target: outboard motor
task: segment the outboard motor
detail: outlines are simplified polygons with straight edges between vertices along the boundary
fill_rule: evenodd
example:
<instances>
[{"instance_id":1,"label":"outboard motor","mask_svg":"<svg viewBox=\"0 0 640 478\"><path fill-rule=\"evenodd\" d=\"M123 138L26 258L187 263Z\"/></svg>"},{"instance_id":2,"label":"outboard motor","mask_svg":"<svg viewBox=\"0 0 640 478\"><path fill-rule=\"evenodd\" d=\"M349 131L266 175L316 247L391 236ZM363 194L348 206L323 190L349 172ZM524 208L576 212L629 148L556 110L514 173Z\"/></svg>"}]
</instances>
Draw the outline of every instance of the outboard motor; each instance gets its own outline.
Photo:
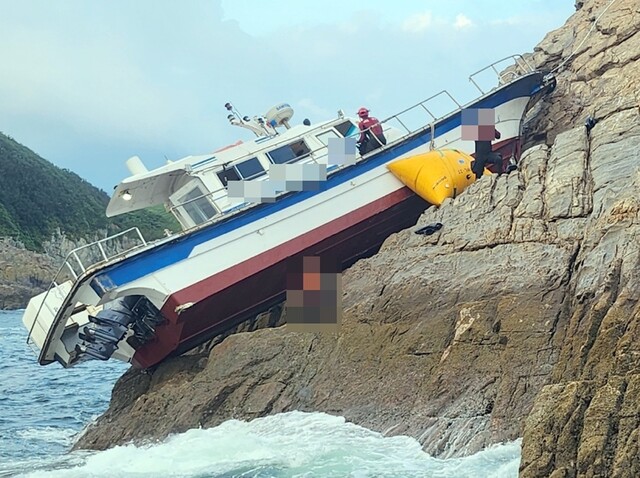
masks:
<instances>
[{"instance_id":1,"label":"outboard motor","mask_svg":"<svg viewBox=\"0 0 640 478\"><path fill-rule=\"evenodd\" d=\"M84 342L76 347L79 354L86 354L93 358L101 360L108 360L118 347L118 343L131 331L134 332L127 338L127 342L135 348L149 341L155 335L155 327L165 321L158 309L144 296L128 296L107 304L111 307L102 310L95 316L88 316L91 324L84 326L77 336Z\"/></svg>"}]
</instances>

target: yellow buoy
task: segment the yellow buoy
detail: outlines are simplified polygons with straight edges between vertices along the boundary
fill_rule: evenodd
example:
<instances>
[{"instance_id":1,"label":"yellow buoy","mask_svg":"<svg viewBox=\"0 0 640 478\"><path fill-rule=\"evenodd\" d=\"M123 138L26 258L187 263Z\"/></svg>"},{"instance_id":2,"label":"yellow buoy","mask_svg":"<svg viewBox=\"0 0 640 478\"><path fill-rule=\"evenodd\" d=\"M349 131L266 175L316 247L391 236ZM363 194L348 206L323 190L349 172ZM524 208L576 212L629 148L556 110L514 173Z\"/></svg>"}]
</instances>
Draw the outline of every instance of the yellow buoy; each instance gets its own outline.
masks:
<instances>
[{"instance_id":1,"label":"yellow buoy","mask_svg":"<svg viewBox=\"0 0 640 478\"><path fill-rule=\"evenodd\" d=\"M466 153L452 149L441 149L398 160L387 165L388 169L403 183L426 201L439 206L447 198L454 198L476 180L475 175L471 170L471 162L475 159ZM485 168L484 174L491 174Z\"/></svg>"}]
</instances>

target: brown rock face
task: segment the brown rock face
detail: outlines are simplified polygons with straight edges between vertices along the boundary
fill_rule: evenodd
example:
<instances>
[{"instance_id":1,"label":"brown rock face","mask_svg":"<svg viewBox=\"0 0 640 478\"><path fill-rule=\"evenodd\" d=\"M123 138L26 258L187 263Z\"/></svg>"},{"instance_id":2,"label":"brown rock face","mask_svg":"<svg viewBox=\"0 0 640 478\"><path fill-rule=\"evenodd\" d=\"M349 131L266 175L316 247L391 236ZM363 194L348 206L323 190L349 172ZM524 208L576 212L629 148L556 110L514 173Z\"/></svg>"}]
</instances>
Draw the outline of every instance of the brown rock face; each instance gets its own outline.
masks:
<instances>
[{"instance_id":1,"label":"brown rock face","mask_svg":"<svg viewBox=\"0 0 640 478\"><path fill-rule=\"evenodd\" d=\"M0 309L16 309L25 307L30 298L46 289L55 273L54 260L49 256L32 252L25 249L18 244L9 239L0 238Z\"/></svg>"},{"instance_id":2,"label":"brown rock face","mask_svg":"<svg viewBox=\"0 0 640 478\"><path fill-rule=\"evenodd\" d=\"M385 434L408 434L417 438L428 452L442 457L472 452L488 444L524 435L521 476L640 476L639 441L640 284L637 271L640 260L640 115L638 104L640 5L636 0L586 0L563 28L548 35L529 60L548 69L558 66L558 89L540 108L530 128L531 137L545 140L524 153L518 173L482 178L458 198L425 212L418 225L440 222L445 226L433 236L417 236L410 229L389 238L377 256L361 261L344 273L344 318L341 333L332 336L294 333L283 327L231 335L212 348L169 361L150 372L128 372L116 386L110 409L80 440L78 447L103 448L133 439L158 438L196 426L214 426L230 418L248 419L292 409L333 413ZM583 123L588 113L598 121L588 135ZM586 41L581 43L597 17L599 21Z\"/></svg>"},{"instance_id":3,"label":"brown rock face","mask_svg":"<svg viewBox=\"0 0 640 478\"><path fill-rule=\"evenodd\" d=\"M231 417L247 419L288 410L323 410L378 430L419 437L432 452L447 455L459 450L475 450L490 442L517 437L536 390L540 388L551 368L546 365L554 351L547 338L557 319L553 316L563 301L562 283L567 280L567 264L571 259L572 249L532 244L521 250L510 245L492 247L490 259L474 265L474 253L450 251L458 259L455 264L437 248L419 243L406 252L422 259L406 271L391 247L371 260L361 262L346 274L345 324L339 337L287 332L286 327L232 335L212 350L208 360L188 356L163 364L153 373L144 394L122 410L113 406L103 419L110 424L106 437L103 428L91 430L81 444L102 447L118 441L164 434L199 426L214 426ZM530 253L541 259L522 280L504 281L513 266ZM454 276L442 282L443 276L436 272L452 266L463 271L457 278L465 287L454 286ZM520 352L529 341L541 349L533 360ZM500 370L508 368L514 371L513 377L503 378ZM496 278L491 287L486 286L486 276ZM544 295L549 306L539 307ZM547 294L543 289L560 288ZM115 389L114 398L122 393Z\"/></svg>"},{"instance_id":4,"label":"brown rock face","mask_svg":"<svg viewBox=\"0 0 640 478\"><path fill-rule=\"evenodd\" d=\"M537 398L524 431L521 476L640 476L638 429L640 425L640 407L638 399L640 313L638 269L640 238L640 203L637 192L640 181L639 159L640 131L639 63L640 51L640 5L637 1L585 1L583 8L560 30L548 35L534 55L538 64L562 62L575 49L558 82L565 85L563 96L548 100L538 124L552 137L571 123L590 115L599 121L591 132L584 158L584 180L580 180L577 169L564 184L566 193L571 195L571 207L581 202L580 190L586 191L585 202L591 203L575 264L568 307L568 321L562 329L561 352L550 378L552 385L545 386ZM570 34L576 39L570 47L566 39ZM592 34L577 48L590 29ZM556 163L560 167L571 167L563 163Z\"/></svg>"}]
</instances>

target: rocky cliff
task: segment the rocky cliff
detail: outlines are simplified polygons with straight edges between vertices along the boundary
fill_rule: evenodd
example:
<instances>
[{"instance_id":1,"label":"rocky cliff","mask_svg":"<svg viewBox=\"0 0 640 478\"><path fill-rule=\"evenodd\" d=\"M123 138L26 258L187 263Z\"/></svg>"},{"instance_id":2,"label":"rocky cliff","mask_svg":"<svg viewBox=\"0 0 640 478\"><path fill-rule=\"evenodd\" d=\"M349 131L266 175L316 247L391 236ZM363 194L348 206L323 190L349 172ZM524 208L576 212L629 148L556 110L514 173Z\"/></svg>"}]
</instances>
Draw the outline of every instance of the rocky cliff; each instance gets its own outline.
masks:
<instances>
[{"instance_id":1,"label":"rocky cliff","mask_svg":"<svg viewBox=\"0 0 640 478\"><path fill-rule=\"evenodd\" d=\"M17 240L7 237L0 237L0 310L24 308L32 297L44 291L48 288L69 252L76 248L105 237L107 231L96 231L86 239L71 239L57 229L48 241L43 241L44 252L40 253L26 248L24 244ZM80 257L84 256L80 252Z\"/></svg>"},{"instance_id":2,"label":"rocky cliff","mask_svg":"<svg viewBox=\"0 0 640 478\"><path fill-rule=\"evenodd\" d=\"M56 259L48 255L26 250L19 242L6 238L0 238L0 310L24 308L30 298L46 289L55 274L56 268Z\"/></svg>"},{"instance_id":3,"label":"rocky cliff","mask_svg":"<svg viewBox=\"0 0 640 478\"><path fill-rule=\"evenodd\" d=\"M285 327L232 334L216 345L164 363L151 372L130 371L116 384L110 408L80 440L78 447L103 448L133 439L156 438L198 426L212 427L230 418L247 419L293 409L333 413L385 434L408 434L417 438L428 452L443 457L475 451L488 444L524 435L521 476L640 476L638 437L640 285L637 274L640 257L640 152L640 112L637 98L640 48L640 6L636 0L586 0L563 28L549 34L528 59L538 67L557 70L558 88L538 109L528 137L539 143L524 152L517 174L484 177L458 198L425 212L418 225L440 222L445 226L433 236L417 236L410 229L390 237L376 256L360 262L344 273L344 320L339 336L293 333ZM583 121L588 114L598 121L588 135Z\"/></svg>"},{"instance_id":4,"label":"rocky cliff","mask_svg":"<svg viewBox=\"0 0 640 478\"><path fill-rule=\"evenodd\" d=\"M597 122L590 135L581 141L581 148L562 162L554 158L561 137L575 134L570 131L558 135L549 159L545 194L565 198L562 207L544 219L572 218L584 221L567 296L566 310L555 336L560 351L548 382L535 399L532 411L525 422L521 471L523 477L546 476L640 476L640 447L638 437L640 422L640 284L638 275L640 258L640 165L640 3L633 0L581 1L581 8L562 29L548 34L533 56L536 64L545 67L560 65L562 86L542 109L540 128L554 135L590 114Z\"/></svg>"}]
</instances>

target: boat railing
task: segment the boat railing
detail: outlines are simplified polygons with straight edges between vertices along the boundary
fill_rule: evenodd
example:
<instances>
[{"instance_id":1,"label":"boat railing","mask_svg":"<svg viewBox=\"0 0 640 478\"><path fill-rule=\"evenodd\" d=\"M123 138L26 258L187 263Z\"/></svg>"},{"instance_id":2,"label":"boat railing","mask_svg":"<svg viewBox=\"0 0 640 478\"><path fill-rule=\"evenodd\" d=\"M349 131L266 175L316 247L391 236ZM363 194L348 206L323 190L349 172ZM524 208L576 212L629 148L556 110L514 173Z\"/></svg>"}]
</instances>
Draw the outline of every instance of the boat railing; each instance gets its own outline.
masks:
<instances>
[{"instance_id":1,"label":"boat railing","mask_svg":"<svg viewBox=\"0 0 640 478\"><path fill-rule=\"evenodd\" d=\"M136 226L107 237L76 248L69 252L63 264L74 279L76 279L87 270L97 265L111 260L119 256L125 255L133 250L147 245L147 242L140 231Z\"/></svg>"},{"instance_id":2,"label":"boat railing","mask_svg":"<svg viewBox=\"0 0 640 478\"><path fill-rule=\"evenodd\" d=\"M384 132L400 131L400 135L394 137L385 145L363 156L356 152L356 164L370 155L395 146L420 130L431 129L431 139L430 148L434 149L435 129L436 123L466 107L445 89L416 104L380 121ZM494 62L469 76L469 79L484 96L489 92L482 89L478 83L477 77L487 71L491 71L497 78L499 86L515 81L521 76L528 74L535 71L521 55L511 55ZM212 222L216 222L231 214L235 214L253 206L254 203L243 203L230 207L224 207L218 204L218 196L226 196L225 192L226 186L173 205L168 209L175 214L176 210L188 204L207 198L216 211L215 215L203 222L184 229L183 233L200 228ZM328 153L328 146L323 146L310 151L305 157L314 162L320 157L326 157ZM363 131L357 130L346 137L357 140ZM336 165L328 174L334 174L348 165ZM285 144L291 140L287 139L273 145L274 149L280 144ZM276 198L287 193L287 190L276 194Z\"/></svg>"},{"instance_id":3,"label":"boat railing","mask_svg":"<svg viewBox=\"0 0 640 478\"><path fill-rule=\"evenodd\" d=\"M30 327L26 343L31 344L31 335L50 293L61 294L57 288L62 282L70 280L74 282L97 266L124 256L148 244L136 226L108 237L77 248L68 253L46 292ZM398 129L394 124L400 125L401 136L395 135L387 144L365 155L356 154L356 163L366 160L369 156L394 147L412 135L422 130L431 129L431 143L429 147L434 148L435 125L446 117L454 114L465 107L447 91L443 90L432 96L381 121L384 132L391 133ZM489 70L497 76L499 87L534 71L530 64L520 55L511 55L495 62L470 75L469 79L483 96L488 93L478 85L477 77ZM204 222L185 229L179 235L186 234L254 206L256 204L247 202L229 208L219 205L215 196L226 195L224 186L216 190L174 205L169 210L174 213L177 208L206 197L215 209L215 214ZM307 161L317 162L316 158L328 156L328 147L324 145L306 154ZM432 103L443 101L453 103L453 107L443 114L437 113ZM342 165L330 166L329 176L351 165ZM347 138L354 139L364 132L357 130ZM418 118L417 125L410 124L411 117ZM289 191L281 191L276 196L286 195ZM506 61L513 62L499 70ZM57 297L61 302L66 298ZM130 233L134 238L126 238Z\"/></svg>"},{"instance_id":4,"label":"boat railing","mask_svg":"<svg viewBox=\"0 0 640 478\"><path fill-rule=\"evenodd\" d=\"M463 108L462 104L452 95L447 90L443 90L428 98L381 121L384 126L391 127L395 127L403 132L402 136L394 139L393 143L401 141L414 134L418 131L427 128L432 128L431 140L433 145L435 124L447 116ZM445 107L445 113L438 113L434 108L438 106L436 102L440 102L440 108Z\"/></svg>"},{"instance_id":5,"label":"boat railing","mask_svg":"<svg viewBox=\"0 0 640 478\"><path fill-rule=\"evenodd\" d=\"M50 293L55 290L59 284L68 280L76 281L83 274L99 265L124 256L137 249L146 246L147 242L137 227L133 227L128 229L88 244L76 248L68 253L50 284L39 307L29 331L27 342L29 344L34 327Z\"/></svg>"},{"instance_id":6,"label":"boat railing","mask_svg":"<svg viewBox=\"0 0 640 478\"><path fill-rule=\"evenodd\" d=\"M478 84L477 79L479 76L488 70L490 70L498 77L499 85L503 85L512 81L523 75L535 71L522 55L510 55L494 62L479 70L469 76L469 81L479 90L482 95L486 94L486 91ZM510 65L506 63L510 61Z\"/></svg>"}]
</instances>

